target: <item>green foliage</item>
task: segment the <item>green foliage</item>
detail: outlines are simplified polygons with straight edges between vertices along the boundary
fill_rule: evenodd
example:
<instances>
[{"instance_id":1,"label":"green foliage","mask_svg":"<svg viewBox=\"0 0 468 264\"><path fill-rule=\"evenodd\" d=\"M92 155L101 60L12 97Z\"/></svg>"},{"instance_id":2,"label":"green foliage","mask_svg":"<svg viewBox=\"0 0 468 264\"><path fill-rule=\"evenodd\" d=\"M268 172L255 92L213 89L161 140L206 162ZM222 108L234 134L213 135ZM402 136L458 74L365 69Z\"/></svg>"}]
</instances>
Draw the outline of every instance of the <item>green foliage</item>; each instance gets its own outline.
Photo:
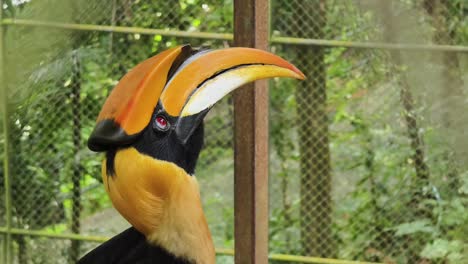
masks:
<instances>
[{"instance_id":1,"label":"green foliage","mask_svg":"<svg viewBox=\"0 0 468 264\"><path fill-rule=\"evenodd\" d=\"M430 259L437 260L446 259L454 263L462 263L467 258L463 254L464 250L463 241L459 240L449 241L441 239L435 239L432 244L427 244L421 253L421 256Z\"/></svg>"}]
</instances>

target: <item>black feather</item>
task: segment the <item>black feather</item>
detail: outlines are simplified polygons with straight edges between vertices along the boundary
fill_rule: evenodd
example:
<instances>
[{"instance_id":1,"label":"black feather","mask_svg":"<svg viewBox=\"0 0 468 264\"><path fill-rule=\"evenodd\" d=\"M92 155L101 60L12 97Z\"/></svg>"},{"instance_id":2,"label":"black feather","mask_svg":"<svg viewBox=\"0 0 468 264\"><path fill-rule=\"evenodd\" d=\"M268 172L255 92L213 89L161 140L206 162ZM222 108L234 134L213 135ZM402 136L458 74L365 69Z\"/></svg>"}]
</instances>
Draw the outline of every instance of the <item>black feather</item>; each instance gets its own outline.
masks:
<instances>
[{"instance_id":1,"label":"black feather","mask_svg":"<svg viewBox=\"0 0 468 264\"><path fill-rule=\"evenodd\" d=\"M160 247L149 244L143 234L140 233L132 227L131 227L93 250L78 261L78 264L157 264L161 263L168 264L195 264L187 260L176 257Z\"/></svg>"}]
</instances>

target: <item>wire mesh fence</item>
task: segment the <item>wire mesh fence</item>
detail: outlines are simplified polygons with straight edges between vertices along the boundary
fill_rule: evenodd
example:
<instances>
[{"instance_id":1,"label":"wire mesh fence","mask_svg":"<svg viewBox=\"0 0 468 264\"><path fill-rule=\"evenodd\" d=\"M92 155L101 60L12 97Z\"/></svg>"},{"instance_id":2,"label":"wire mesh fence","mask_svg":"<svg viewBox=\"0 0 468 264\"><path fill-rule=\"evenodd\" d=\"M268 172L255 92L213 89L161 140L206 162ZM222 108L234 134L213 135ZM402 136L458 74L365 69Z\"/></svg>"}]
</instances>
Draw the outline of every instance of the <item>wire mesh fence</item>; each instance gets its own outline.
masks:
<instances>
[{"instance_id":1,"label":"wire mesh fence","mask_svg":"<svg viewBox=\"0 0 468 264\"><path fill-rule=\"evenodd\" d=\"M291 61L308 76L307 81L271 80L270 88L270 252L336 259L392 263L463 263L467 261L468 193L467 130L468 52L433 52L405 49L404 45L452 45L461 49L468 44L468 2L464 0L430 0L356 1L320 0L300 1L272 0L271 5L271 50ZM14 263L69 263L97 245L96 239L113 236L129 226L112 207L100 180L100 157L86 149L86 142L102 104L111 89L128 70L153 54L182 43L217 48L232 45L226 37L200 38L197 32L232 33L233 1L192 0L168 1L126 0L85 1L26 1L3 1L4 37L2 70L8 89L8 112L2 136L2 151L8 145L11 204L5 202L6 186L0 186L0 211L3 216L10 210L12 227L17 231L11 238ZM196 171L200 184L205 210L217 248L234 248L233 177L233 110L231 98L225 98L206 117L205 144ZM331 46L300 45L293 41L274 41L281 37L303 39L340 41ZM83 25L120 26L121 32L107 32ZM371 48L375 42L401 45L394 49ZM44 237L78 233L75 239L54 239ZM168 34L146 34L141 28L162 29ZM367 48L350 48L348 43L371 43ZM218 263L233 263L232 257L219 255ZM0 230L6 235L7 217L1 217ZM174 32L193 33L195 37L175 37ZM8 247L6 236L1 238L3 256ZM286 261L272 258L271 263L293 263ZM0 179L5 182L4 166ZM26 231L41 231L32 236Z\"/></svg>"}]
</instances>

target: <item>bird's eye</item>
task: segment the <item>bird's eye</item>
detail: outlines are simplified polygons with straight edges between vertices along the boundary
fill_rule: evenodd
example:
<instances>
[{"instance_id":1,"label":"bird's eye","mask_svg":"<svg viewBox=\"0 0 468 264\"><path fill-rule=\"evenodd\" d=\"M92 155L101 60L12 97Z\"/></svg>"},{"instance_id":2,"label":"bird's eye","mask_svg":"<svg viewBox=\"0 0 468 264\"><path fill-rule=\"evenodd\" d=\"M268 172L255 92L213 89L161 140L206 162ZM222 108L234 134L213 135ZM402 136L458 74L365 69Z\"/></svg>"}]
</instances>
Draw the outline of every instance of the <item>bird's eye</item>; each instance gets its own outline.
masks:
<instances>
[{"instance_id":1,"label":"bird's eye","mask_svg":"<svg viewBox=\"0 0 468 264\"><path fill-rule=\"evenodd\" d=\"M161 116L157 116L154 123L154 126L157 130L162 131L167 131L169 129L170 125L165 117Z\"/></svg>"}]
</instances>

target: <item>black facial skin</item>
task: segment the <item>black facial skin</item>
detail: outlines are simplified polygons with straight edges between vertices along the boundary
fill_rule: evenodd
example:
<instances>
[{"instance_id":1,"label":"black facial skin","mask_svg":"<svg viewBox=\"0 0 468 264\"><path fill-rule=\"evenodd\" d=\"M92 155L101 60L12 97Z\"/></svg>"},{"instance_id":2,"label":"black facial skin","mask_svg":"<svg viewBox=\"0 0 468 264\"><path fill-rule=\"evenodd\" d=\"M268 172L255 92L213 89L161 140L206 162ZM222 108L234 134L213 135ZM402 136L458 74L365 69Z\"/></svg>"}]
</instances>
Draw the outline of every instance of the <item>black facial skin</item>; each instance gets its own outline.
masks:
<instances>
[{"instance_id":1,"label":"black facial skin","mask_svg":"<svg viewBox=\"0 0 468 264\"><path fill-rule=\"evenodd\" d=\"M204 131L203 126L203 121L201 120L195 124L196 127L191 134L185 143L179 138L175 131L175 126L178 118L168 116L161 108L162 107L158 105L154 112L150 123L144 130L136 141L132 144L139 152L150 156L156 159L167 161L174 163L185 170L188 174L193 175L197 160L200 152L203 146ZM156 126L155 121L157 116L160 116L166 119L169 127L168 131L162 131ZM191 119L197 118L197 116L185 117ZM179 120L179 122L185 123L184 120Z\"/></svg>"}]
</instances>

